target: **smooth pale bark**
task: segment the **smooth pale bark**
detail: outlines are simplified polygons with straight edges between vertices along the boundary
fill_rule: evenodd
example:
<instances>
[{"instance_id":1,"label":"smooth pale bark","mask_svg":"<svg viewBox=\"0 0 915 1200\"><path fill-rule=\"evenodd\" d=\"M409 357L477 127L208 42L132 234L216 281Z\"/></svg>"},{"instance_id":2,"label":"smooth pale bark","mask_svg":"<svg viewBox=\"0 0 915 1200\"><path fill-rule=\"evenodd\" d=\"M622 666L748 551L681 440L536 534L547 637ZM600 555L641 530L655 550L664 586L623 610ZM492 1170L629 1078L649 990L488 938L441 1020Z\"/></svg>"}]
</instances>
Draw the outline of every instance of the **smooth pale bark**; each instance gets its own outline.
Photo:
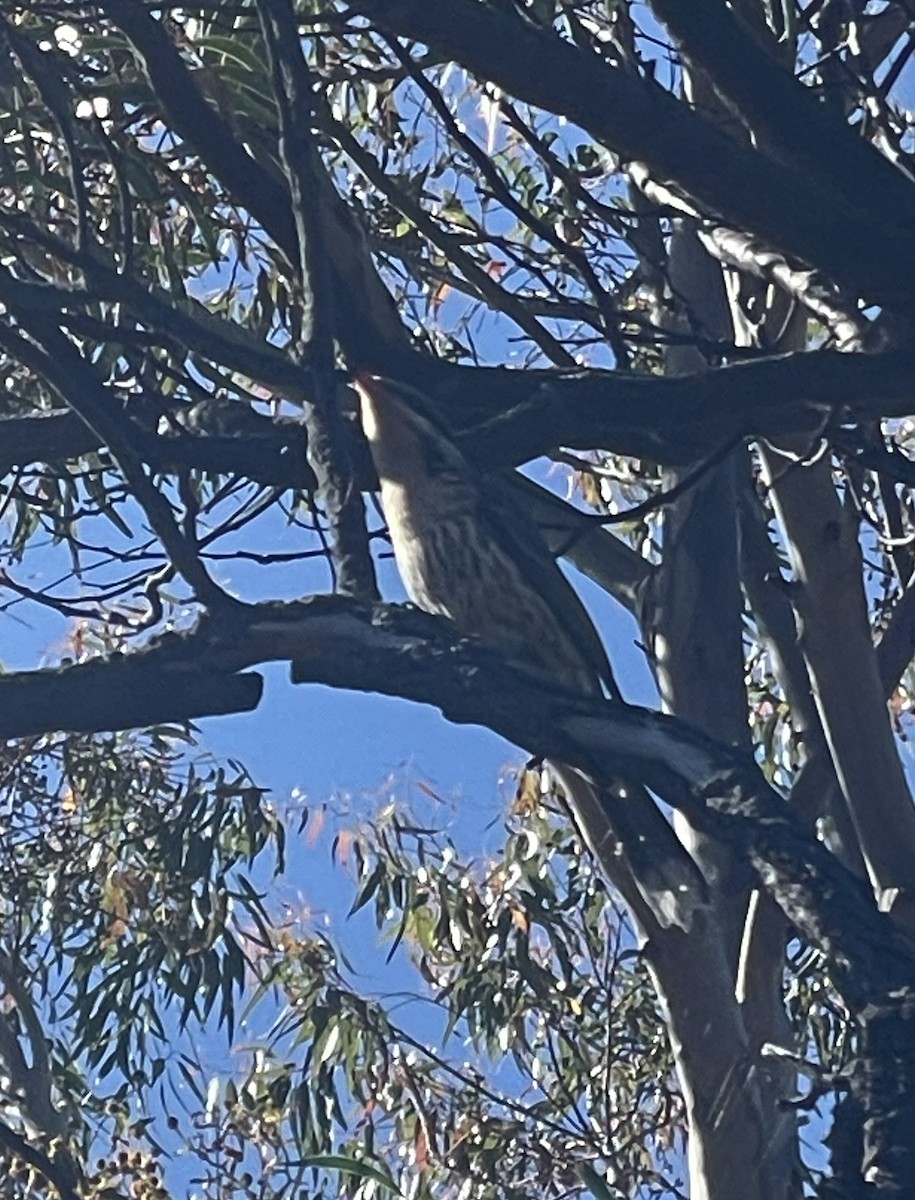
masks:
<instances>
[{"instance_id":1,"label":"smooth pale bark","mask_svg":"<svg viewBox=\"0 0 915 1200\"><path fill-rule=\"evenodd\" d=\"M689 1121L688 1142L689 1193L691 1200L720 1200L737 1195L743 1200L779 1200L787 1195L781 1152L785 1144L791 1148L795 1139L793 1119L773 1103L772 1090L741 1010L735 999L733 968L725 953L726 942L714 906L695 920L687 936L673 928L646 944L649 965L666 1010L667 1026Z\"/></svg>"},{"instance_id":2,"label":"smooth pale bark","mask_svg":"<svg viewBox=\"0 0 915 1200\"><path fill-rule=\"evenodd\" d=\"M782 447L764 451L773 502L782 526L795 577L790 593L797 618L799 644L806 660L811 687L843 793L856 830L870 879L883 906L891 906L898 892L910 905L915 899L912 864L915 859L915 810L895 743L868 618L857 517L839 502L828 457L807 465L797 456L809 447Z\"/></svg>"},{"instance_id":3,"label":"smooth pale bark","mask_svg":"<svg viewBox=\"0 0 915 1200\"><path fill-rule=\"evenodd\" d=\"M765 1200L787 1197L796 1155L793 1121L778 1107L785 1083L760 1057L760 1045L773 1037L774 1021L780 1013L781 977L771 975L754 982L754 1005L744 1009L736 995L736 974L749 891L730 850L696 829L678 813L675 826L709 883L708 903L685 940L673 929L648 940L645 949L656 985L667 1009L668 1027L689 1121L688 1160L691 1197L709 1200L736 1193ZM739 579L735 461L729 455L665 512L662 562L645 594L642 616L665 708L721 742L748 747L742 632L743 603ZM671 240L669 281L678 311L672 321L669 304L656 315L677 332L693 331L711 340L728 340L731 330L721 269L701 245L691 224L680 222ZM679 376L702 371L706 364L696 349L678 345L666 355L666 375ZM683 474L670 473L667 486L677 484Z\"/></svg>"},{"instance_id":4,"label":"smooth pale bark","mask_svg":"<svg viewBox=\"0 0 915 1200\"><path fill-rule=\"evenodd\" d=\"M647 591L642 618L664 707L724 744L748 746L742 636L742 599L738 570L735 466L733 454L712 469L664 512L662 560ZM656 318L675 333L697 333L711 341L725 342L730 335L726 295L720 269L703 249L691 222L678 221L670 241L668 284L675 300L657 311ZM746 906L746 890L735 877L732 859L726 849L704 840L681 819L677 828L716 894L717 913L727 944L727 960L735 964ZM665 354L665 374L672 377L702 372L707 364L697 348L687 345L672 345ZM682 481L684 472L669 472L666 483L671 488Z\"/></svg>"}]
</instances>

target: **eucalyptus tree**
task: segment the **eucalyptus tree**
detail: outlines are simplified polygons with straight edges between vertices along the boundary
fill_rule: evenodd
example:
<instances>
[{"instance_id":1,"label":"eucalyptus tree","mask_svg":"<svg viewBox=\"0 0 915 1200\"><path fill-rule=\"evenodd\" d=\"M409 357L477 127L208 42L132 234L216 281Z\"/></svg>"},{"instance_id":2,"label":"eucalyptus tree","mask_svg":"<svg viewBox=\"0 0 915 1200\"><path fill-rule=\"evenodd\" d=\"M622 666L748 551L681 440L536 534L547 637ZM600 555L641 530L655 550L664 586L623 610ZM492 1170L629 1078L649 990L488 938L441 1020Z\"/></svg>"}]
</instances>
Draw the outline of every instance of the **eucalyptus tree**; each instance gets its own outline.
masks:
<instances>
[{"instance_id":1,"label":"eucalyptus tree","mask_svg":"<svg viewBox=\"0 0 915 1200\"><path fill-rule=\"evenodd\" d=\"M318 1191L476 1196L898 1197L915 1188L915 810L904 766L915 630L912 410L915 217L911 11L905 3L544 0L211 0L200 4L0 0L0 200L4 613L52 612L71 624L60 658L0 677L4 778L0 1144L13 1194L288 1197ZM431 1049L390 1004L364 995L326 937L283 921L268 862L281 873L285 832L273 805L240 767L211 762L196 742L195 719L257 710L268 662L288 662L292 681L406 697L501 734L527 755L494 862L394 806L365 817L343 840L357 876L354 908L371 906L448 1019L444 1046ZM597 624L616 631L615 607L634 622L657 703L627 704L626 649L608 642L624 697L571 690L437 615L382 601L375 572L387 541L351 379L380 377L433 422L476 498L598 586ZM259 1043L209 1084L193 1052L194 1029L234 1031L242 1009ZM602 799L582 838L546 759L570 764Z\"/></svg>"}]
</instances>

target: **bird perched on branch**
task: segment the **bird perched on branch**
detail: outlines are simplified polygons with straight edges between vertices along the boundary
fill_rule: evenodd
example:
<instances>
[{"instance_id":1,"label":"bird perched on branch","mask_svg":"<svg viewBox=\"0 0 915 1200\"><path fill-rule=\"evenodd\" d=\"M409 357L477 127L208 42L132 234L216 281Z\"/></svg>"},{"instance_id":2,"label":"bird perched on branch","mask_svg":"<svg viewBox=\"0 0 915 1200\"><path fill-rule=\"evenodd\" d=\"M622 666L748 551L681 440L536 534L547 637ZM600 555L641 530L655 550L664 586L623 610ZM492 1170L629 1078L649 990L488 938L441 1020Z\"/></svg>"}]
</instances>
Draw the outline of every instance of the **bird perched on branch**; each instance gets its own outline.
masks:
<instances>
[{"instance_id":1,"label":"bird perched on branch","mask_svg":"<svg viewBox=\"0 0 915 1200\"><path fill-rule=\"evenodd\" d=\"M422 396L404 385L364 374L356 379L363 425L380 482L381 498L398 567L411 600L424 610L451 618L461 633L473 637L511 663L543 678L551 686L591 698L620 696L599 636L587 613L534 526L520 526L508 511L490 504L457 446L429 412ZM640 914L650 914L659 924L688 926L692 918L684 900L697 892L697 871L646 790L619 782L599 792L581 771L564 763L548 764L561 785L580 831L606 872Z\"/></svg>"},{"instance_id":2,"label":"bird perched on branch","mask_svg":"<svg viewBox=\"0 0 915 1200\"><path fill-rule=\"evenodd\" d=\"M546 676L553 686L591 696L618 693L603 646L589 616L534 527L519 528L509 513L489 504L457 446L423 407L423 398L402 385L372 376L359 376L356 384L361 402L362 422L380 481L382 503L399 571L411 600L423 610L451 617L458 629L525 669Z\"/></svg>"}]
</instances>

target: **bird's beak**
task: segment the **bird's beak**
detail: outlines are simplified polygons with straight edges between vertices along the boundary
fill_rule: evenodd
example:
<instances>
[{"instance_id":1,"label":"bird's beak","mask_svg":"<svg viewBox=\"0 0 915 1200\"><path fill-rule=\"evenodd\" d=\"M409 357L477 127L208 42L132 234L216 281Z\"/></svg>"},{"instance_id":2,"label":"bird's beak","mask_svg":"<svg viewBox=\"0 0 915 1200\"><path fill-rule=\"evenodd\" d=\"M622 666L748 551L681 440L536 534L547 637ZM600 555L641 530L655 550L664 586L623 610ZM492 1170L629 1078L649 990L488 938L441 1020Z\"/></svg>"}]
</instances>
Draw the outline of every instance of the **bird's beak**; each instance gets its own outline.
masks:
<instances>
[{"instance_id":1,"label":"bird's beak","mask_svg":"<svg viewBox=\"0 0 915 1200\"><path fill-rule=\"evenodd\" d=\"M360 412L363 431L371 446L376 445L389 428L397 425L397 405L384 380L378 376L365 373L360 373L355 376L355 387L360 399Z\"/></svg>"},{"instance_id":2,"label":"bird's beak","mask_svg":"<svg viewBox=\"0 0 915 1200\"><path fill-rule=\"evenodd\" d=\"M363 431L370 444L378 440L379 433L378 424L378 414L376 402L376 391L380 382L378 377L365 373L358 373L354 378L355 389L359 397L360 405L360 414Z\"/></svg>"},{"instance_id":3,"label":"bird's beak","mask_svg":"<svg viewBox=\"0 0 915 1200\"><path fill-rule=\"evenodd\" d=\"M355 385L360 394L365 391L371 391L377 388L382 382L379 376L366 372L357 372L353 377Z\"/></svg>"}]
</instances>

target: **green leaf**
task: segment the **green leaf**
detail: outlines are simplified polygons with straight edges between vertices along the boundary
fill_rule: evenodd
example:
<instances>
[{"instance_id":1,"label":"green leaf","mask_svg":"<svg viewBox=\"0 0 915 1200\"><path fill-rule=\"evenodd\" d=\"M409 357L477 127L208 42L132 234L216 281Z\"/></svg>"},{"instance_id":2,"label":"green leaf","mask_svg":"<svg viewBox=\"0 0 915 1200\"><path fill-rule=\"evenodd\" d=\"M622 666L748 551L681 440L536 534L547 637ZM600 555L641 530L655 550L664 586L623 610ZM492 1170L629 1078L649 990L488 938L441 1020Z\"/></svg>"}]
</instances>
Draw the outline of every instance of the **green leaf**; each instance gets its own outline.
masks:
<instances>
[{"instance_id":1,"label":"green leaf","mask_svg":"<svg viewBox=\"0 0 915 1200\"><path fill-rule=\"evenodd\" d=\"M400 1194L400 1190L391 1176L381 1168L356 1158L338 1154L315 1154L302 1157L296 1165L321 1169L334 1170L361 1178L373 1180L390 1191Z\"/></svg>"},{"instance_id":2,"label":"green leaf","mask_svg":"<svg viewBox=\"0 0 915 1200\"><path fill-rule=\"evenodd\" d=\"M385 862L380 860L358 893L349 911L348 916L352 916L368 903L377 890L386 874Z\"/></svg>"}]
</instances>

